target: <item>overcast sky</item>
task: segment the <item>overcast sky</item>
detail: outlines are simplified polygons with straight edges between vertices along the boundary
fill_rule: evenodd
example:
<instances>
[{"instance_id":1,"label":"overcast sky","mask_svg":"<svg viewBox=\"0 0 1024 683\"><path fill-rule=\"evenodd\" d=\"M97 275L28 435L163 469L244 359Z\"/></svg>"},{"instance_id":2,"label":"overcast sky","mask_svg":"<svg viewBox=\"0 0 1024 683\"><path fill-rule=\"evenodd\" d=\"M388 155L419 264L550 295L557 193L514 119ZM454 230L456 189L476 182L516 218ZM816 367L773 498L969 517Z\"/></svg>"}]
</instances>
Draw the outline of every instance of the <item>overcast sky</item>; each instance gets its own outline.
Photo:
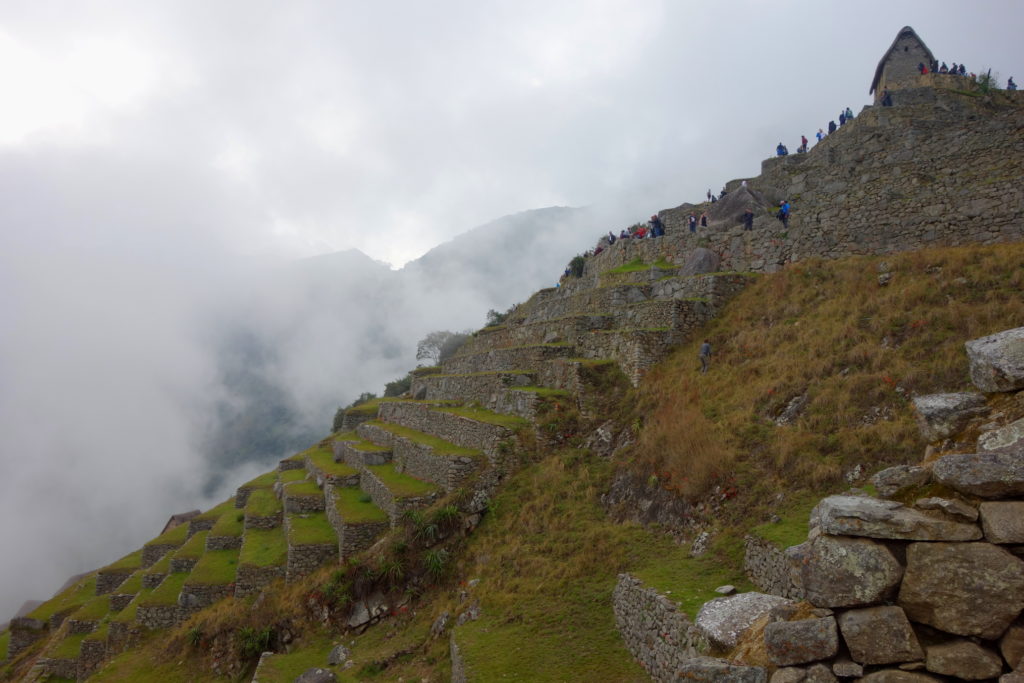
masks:
<instances>
[{"instance_id":1,"label":"overcast sky","mask_svg":"<svg viewBox=\"0 0 1024 683\"><path fill-rule=\"evenodd\" d=\"M203 476L188 426L217 399L216 369L201 343L200 308L252 265L354 248L397 267L460 232L505 214L551 205L612 207L642 217L718 189L730 178L753 176L780 139L792 148L847 107L865 106L875 65L900 28L911 24L940 60L1024 78L1024 2L868 1L837 3L749 0L707 3L644 0L361 2L3 0L0 4L0 467L0 566L0 621L26 597L41 597L72 570L88 569L108 548L133 548L167 517L166 501L187 499Z\"/></svg>"}]
</instances>

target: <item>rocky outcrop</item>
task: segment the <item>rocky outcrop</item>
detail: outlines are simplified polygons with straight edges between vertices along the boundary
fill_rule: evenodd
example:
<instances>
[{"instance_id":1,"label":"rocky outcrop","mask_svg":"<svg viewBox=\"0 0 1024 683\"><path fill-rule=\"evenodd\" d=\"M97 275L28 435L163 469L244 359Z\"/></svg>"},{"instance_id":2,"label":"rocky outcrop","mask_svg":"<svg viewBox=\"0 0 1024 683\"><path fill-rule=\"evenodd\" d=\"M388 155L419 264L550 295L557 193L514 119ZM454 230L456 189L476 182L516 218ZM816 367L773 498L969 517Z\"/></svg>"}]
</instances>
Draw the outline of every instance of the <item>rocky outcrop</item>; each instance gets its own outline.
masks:
<instances>
[{"instance_id":1,"label":"rocky outcrop","mask_svg":"<svg viewBox=\"0 0 1024 683\"><path fill-rule=\"evenodd\" d=\"M736 646L741 635L756 621L776 608L792 604L788 599L756 592L751 592L720 598L716 598L704 604L697 616L696 625L701 634L716 647L723 650L730 650Z\"/></svg>"},{"instance_id":2,"label":"rocky outcrop","mask_svg":"<svg viewBox=\"0 0 1024 683\"><path fill-rule=\"evenodd\" d=\"M939 459L932 468L932 476L938 481L966 495L997 499L1024 495L1024 453L1018 452L951 455Z\"/></svg>"},{"instance_id":3,"label":"rocky outcrop","mask_svg":"<svg viewBox=\"0 0 1024 683\"><path fill-rule=\"evenodd\" d=\"M971 419L988 412L984 395L976 393L948 393L920 396L912 399L917 416L918 424L923 437L929 441L937 441L952 436L964 428Z\"/></svg>"},{"instance_id":4,"label":"rocky outcrop","mask_svg":"<svg viewBox=\"0 0 1024 683\"><path fill-rule=\"evenodd\" d=\"M1005 392L1024 388L1024 326L966 342L965 346L970 365L971 380L982 392Z\"/></svg>"},{"instance_id":5,"label":"rocky outcrop","mask_svg":"<svg viewBox=\"0 0 1024 683\"><path fill-rule=\"evenodd\" d=\"M900 540L939 541L969 541L981 538L981 531L976 525L945 519L912 509L896 502L860 496L841 495L829 497L820 502L812 516L823 533L841 536L856 536Z\"/></svg>"}]
</instances>

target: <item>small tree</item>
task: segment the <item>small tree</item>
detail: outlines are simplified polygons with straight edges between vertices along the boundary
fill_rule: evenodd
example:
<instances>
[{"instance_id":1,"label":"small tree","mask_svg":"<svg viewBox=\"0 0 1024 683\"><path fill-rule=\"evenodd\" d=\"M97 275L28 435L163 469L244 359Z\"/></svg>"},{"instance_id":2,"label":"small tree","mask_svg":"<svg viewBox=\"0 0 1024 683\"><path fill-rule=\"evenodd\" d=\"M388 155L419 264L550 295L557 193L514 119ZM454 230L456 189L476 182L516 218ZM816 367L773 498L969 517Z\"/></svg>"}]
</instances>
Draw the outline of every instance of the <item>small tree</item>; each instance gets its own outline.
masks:
<instances>
[{"instance_id":1,"label":"small tree","mask_svg":"<svg viewBox=\"0 0 1024 683\"><path fill-rule=\"evenodd\" d=\"M585 258L581 255L577 255L569 262L569 271L572 276L578 278L582 277L585 265Z\"/></svg>"},{"instance_id":2,"label":"small tree","mask_svg":"<svg viewBox=\"0 0 1024 683\"><path fill-rule=\"evenodd\" d=\"M384 393L384 397L397 397L409 391L411 387L412 378L412 374L407 374L405 377L397 379L391 382L386 383Z\"/></svg>"},{"instance_id":3,"label":"small tree","mask_svg":"<svg viewBox=\"0 0 1024 683\"><path fill-rule=\"evenodd\" d=\"M512 309L504 313L501 313L491 308L487 313L486 324L488 326L493 326L503 324L508 317Z\"/></svg>"},{"instance_id":4,"label":"small tree","mask_svg":"<svg viewBox=\"0 0 1024 683\"><path fill-rule=\"evenodd\" d=\"M435 365L452 356L470 336L470 332L433 331L418 342L416 360L429 360Z\"/></svg>"}]
</instances>

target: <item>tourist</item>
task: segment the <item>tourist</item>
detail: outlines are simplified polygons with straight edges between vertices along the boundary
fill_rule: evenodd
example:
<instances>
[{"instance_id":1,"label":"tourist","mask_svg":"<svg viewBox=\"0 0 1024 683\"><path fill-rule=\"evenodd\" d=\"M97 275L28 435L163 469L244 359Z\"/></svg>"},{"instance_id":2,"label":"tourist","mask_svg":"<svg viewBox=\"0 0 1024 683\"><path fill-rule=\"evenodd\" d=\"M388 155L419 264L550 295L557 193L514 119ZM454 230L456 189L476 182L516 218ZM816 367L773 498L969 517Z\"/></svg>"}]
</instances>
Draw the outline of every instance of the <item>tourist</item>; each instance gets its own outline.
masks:
<instances>
[{"instance_id":1,"label":"tourist","mask_svg":"<svg viewBox=\"0 0 1024 683\"><path fill-rule=\"evenodd\" d=\"M959 66L958 72L960 76L966 76L966 70L965 66L961 63Z\"/></svg>"},{"instance_id":2,"label":"tourist","mask_svg":"<svg viewBox=\"0 0 1024 683\"><path fill-rule=\"evenodd\" d=\"M635 238L640 239L644 238L647 234L647 227L642 225L637 227L635 234Z\"/></svg>"},{"instance_id":3,"label":"tourist","mask_svg":"<svg viewBox=\"0 0 1024 683\"><path fill-rule=\"evenodd\" d=\"M609 231L607 236L608 244L612 246L615 242L617 238L615 236L612 231Z\"/></svg>"},{"instance_id":4,"label":"tourist","mask_svg":"<svg viewBox=\"0 0 1024 683\"><path fill-rule=\"evenodd\" d=\"M945 62L942 62L939 72L941 74L947 74L949 73L949 69Z\"/></svg>"},{"instance_id":5,"label":"tourist","mask_svg":"<svg viewBox=\"0 0 1024 683\"><path fill-rule=\"evenodd\" d=\"M710 187L707 191L707 201L711 201L713 197Z\"/></svg>"},{"instance_id":6,"label":"tourist","mask_svg":"<svg viewBox=\"0 0 1024 683\"><path fill-rule=\"evenodd\" d=\"M798 153L806 153L808 150L808 140L805 135L801 135L801 145L798 149Z\"/></svg>"},{"instance_id":7,"label":"tourist","mask_svg":"<svg viewBox=\"0 0 1024 683\"><path fill-rule=\"evenodd\" d=\"M831 134L836 133L834 132L838 129L834 121L830 121L828 127L828 133Z\"/></svg>"},{"instance_id":8,"label":"tourist","mask_svg":"<svg viewBox=\"0 0 1024 683\"><path fill-rule=\"evenodd\" d=\"M717 199L715 195L711 195L710 202L713 204L717 202Z\"/></svg>"},{"instance_id":9,"label":"tourist","mask_svg":"<svg viewBox=\"0 0 1024 683\"><path fill-rule=\"evenodd\" d=\"M707 214L703 212L700 218L700 226L706 228L707 226Z\"/></svg>"},{"instance_id":10,"label":"tourist","mask_svg":"<svg viewBox=\"0 0 1024 683\"><path fill-rule=\"evenodd\" d=\"M825 136L825 134L822 128L819 128L819 130L816 135L817 141L818 142L820 143Z\"/></svg>"},{"instance_id":11,"label":"tourist","mask_svg":"<svg viewBox=\"0 0 1024 683\"><path fill-rule=\"evenodd\" d=\"M840 115L839 116L839 126L841 127L845 125L846 121L845 111L841 111Z\"/></svg>"},{"instance_id":12,"label":"tourist","mask_svg":"<svg viewBox=\"0 0 1024 683\"><path fill-rule=\"evenodd\" d=\"M847 107L845 111L845 113L847 121L852 121L854 118L853 112L852 112L851 108Z\"/></svg>"},{"instance_id":13,"label":"tourist","mask_svg":"<svg viewBox=\"0 0 1024 683\"><path fill-rule=\"evenodd\" d=\"M650 222L651 230L651 237L659 237L665 235L665 228L659 216L655 214L651 216Z\"/></svg>"},{"instance_id":14,"label":"tourist","mask_svg":"<svg viewBox=\"0 0 1024 683\"><path fill-rule=\"evenodd\" d=\"M752 210L748 208L745 212L742 221L744 226L744 230L752 230L753 222L754 218L754 214Z\"/></svg>"},{"instance_id":15,"label":"tourist","mask_svg":"<svg viewBox=\"0 0 1024 683\"><path fill-rule=\"evenodd\" d=\"M785 145L781 142L779 142L776 150L777 156L784 156L788 155L788 151Z\"/></svg>"},{"instance_id":16,"label":"tourist","mask_svg":"<svg viewBox=\"0 0 1024 683\"><path fill-rule=\"evenodd\" d=\"M884 89L882 98L881 99L881 105L884 107L891 107L893 103L892 104L892 99L891 95L887 89Z\"/></svg>"},{"instance_id":17,"label":"tourist","mask_svg":"<svg viewBox=\"0 0 1024 683\"><path fill-rule=\"evenodd\" d=\"M777 214L777 219L783 223L785 229L788 229L788 219L790 211L790 206L787 200L782 200L779 205L779 210Z\"/></svg>"},{"instance_id":18,"label":"tourist","mask_svg":"<svg viewBox=\"0 0 1024 683\"><path fill-rule=\"evenodd\" d=\"M706 338L701 345L699 351L699 358L701 365L701 373L703 374L707 372L712 352L710 343Z\"/></svg>"},{"instance_id":19,"label":"tourist","mask_svg":"<svg viewBox=\"0 0 1024 683\"><path fill-rule=\"evenodd\" d=\"M951 67L949 71L950 74L954 75L958 74L958 65L954 62Z\"/></svg>"},{"instance_id":20,"label":"tourist","mask_svg":"<svg viewBox=\"0 0 1024 683\"><path fill-rule=\"evenodd\" d=\"M695 233L697 225L697 220L696 216L691 212L688 217L688 224L690 233Z\"/></svg>"},{"instance_id":21,"label":"tourist","mask_svg":"<svg viewBox=\"0 0 1024 683\"><path fill-rule=\"evenodd\" d=\"M620 240L627 239L631 238L628 232L625 228L621 230L619 237Z\"/></svg>"},{"instance_id":22,"label":"tourist","mask_svg":"<svg viewBox=\"0 0 1024 683\"><path fill-rule=\"evenodd\" d=\"M1011 76L1008 80L1007 86L1007 90L1016 91L1017 89L1017 84L1016 84Z\"/></svg>"},{"instance_id":23,"label":"tourist","mask_svg":"<svg viewBox=\"0 0 1024 683\"><path fill-rule=\"evenodd\" d=\"M929 71L927 66L922 62L920 62L917 68L918 68L919 73L923 75L927 74Z\"/></svg>"}]
</instances>

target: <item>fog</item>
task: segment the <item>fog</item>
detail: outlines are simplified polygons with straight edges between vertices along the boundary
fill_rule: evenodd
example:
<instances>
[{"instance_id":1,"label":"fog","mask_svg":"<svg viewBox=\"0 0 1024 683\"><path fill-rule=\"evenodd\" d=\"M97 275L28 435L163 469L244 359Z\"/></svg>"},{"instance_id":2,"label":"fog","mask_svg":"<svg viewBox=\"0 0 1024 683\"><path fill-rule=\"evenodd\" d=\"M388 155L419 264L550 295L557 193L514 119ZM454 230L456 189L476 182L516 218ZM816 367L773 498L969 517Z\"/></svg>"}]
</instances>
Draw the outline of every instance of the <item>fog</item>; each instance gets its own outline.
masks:
<instances>
[{"instance_id":1,"label":"fog","mask_svg":"<svg viewBox=\"0 0 1024 683\"><path fill-rule=\"evenodd\" d=\"M1017 2L931 3L927 8L876 1L839 5L748 0L710 5L648 0L378 2L24 1L0 4L0 339L0 621L27 599L48 597L72 574L110 563L156 535L170 514L215 503L285 453L254 453L253 461L220 458L218 449L239 448L238 434L273 427L285 441L326 435L333 410L415 366L415 341L431 330L480 328L489 308L502 310L555 280L564 264L603 233L719 188L730 178L753 176L780 139L794 149L802 132L810 138L845 106L863 107L875 66L901 26L911 25L940 59L1019 78L1024 74L1018 35L1024 8ZM520 211L556 206L585 209L519 215ZM277 414L253 412L253 399L266 399Z\"/></svg>"}]
</instances>

